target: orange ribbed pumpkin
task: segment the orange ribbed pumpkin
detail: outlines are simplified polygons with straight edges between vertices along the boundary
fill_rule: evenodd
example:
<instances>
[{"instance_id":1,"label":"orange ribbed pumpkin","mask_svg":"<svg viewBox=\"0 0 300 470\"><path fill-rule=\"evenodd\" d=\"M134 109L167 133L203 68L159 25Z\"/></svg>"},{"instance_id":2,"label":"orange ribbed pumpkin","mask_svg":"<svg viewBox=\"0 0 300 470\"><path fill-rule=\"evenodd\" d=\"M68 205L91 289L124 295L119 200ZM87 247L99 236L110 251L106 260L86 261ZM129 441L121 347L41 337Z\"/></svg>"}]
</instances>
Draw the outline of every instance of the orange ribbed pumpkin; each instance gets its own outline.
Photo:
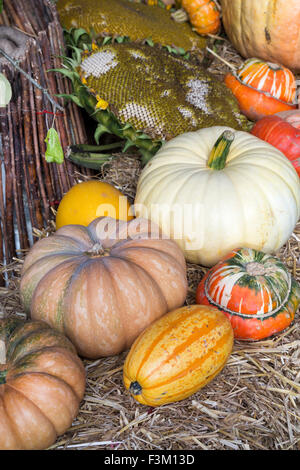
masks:
<instances>
[{"instance_id":1,"label":"orange ribbed pumpkin","mask_svg":"<svg viewBox=\"0 0 300 470\"><path fill-rule=\"evenodd\" d=\"M300 301L300 289L298 283L294 280L286 267L278 258L250 248L243 248L232 251L211 269L206 274L197 288L196 299L197 303L217 307L230 319L234 331L234 335L237 339L248 340L258 340L268 337L285 329L292 323Z\"/></svg>"},{"instance_id":2,"label":"orange ribbed pumpkin","mask_svg":"<svg viewBox=\"0 0 300 470\"><path fill-rule=\"evenodd\" d=\"M220 28L221 21L220 20L220 13L214 1L212 0L182 0L181 5L188 14L191 25L194 27L195 31L201 35L213 34L218 32Z\"/></svg>"},{"instance_id":3,"label":"orange ribbed pumpkin","mask_svg":"<svg viewBox=\"0 0 300 470\"><path fill-rule=\"evenodd\" d=\"M220 0L222 11L222 21L227 35L232 44L244 58L257 57L270 61L282 64L291 69L300 71L300 4L299 0Z\"/></svg>"},{"instance_id":4,"label":"orange ribbed pumpkin","mask_svg":"<svg viewBox=\"0 0 300 470\"><path fill-rule=\"evenodd\" d=\"M295 77L291 71L285 67L255 58L248 59L237 71L236 74L228 73L225 77L225 83L231 90L238 100L241 111L250 119L257 120L267 115L272 115L279 112L295 109L296 83Z\"/></svg>"},{"instance_id":5,"label":"orange ribbed pumpkin","mask_svg":"<svg viewBox=\"0 0 300 470\"><path fill-rule=\"evenodd\" d=\"M0 338L2 345L0 356L0 450L43 450L55 442L58 436L63 434L71 425L78 412L80 402L84 396L85 388L85 369L72 344L64 335L49 327L45 322L33 321L25 322L21 319L8 318L0 320Z\"/></svg>"},{"instance_id":6,"label":"orange ribbed pumpkin","mask_svg":"<svg viewBox=\"0 0 300 470\"><path fill-rule=\"evenodd\" d=\"M180 308L168 313L150 326L135 341L125 361L123 375L124 385L139 403L151 406L157 406L187 398L210 382L223 368L232 350L233 344L233 331L230 323L224 314L214 307L193 305Z\"/></svg>"},{"instance_id":7,"label":"orange ribbed pumpkin","mask_svg":"<svg viewBox=\"0 0 300 470\"><path fill-rule=\"evenodd\" d=\"M187 289L186 268L184 256L177 244L163 235L155 224L145 219L134 219L128 222L100 216L86 227L81 225L65 225L49 237L43 238L34 244L24 261L20 285L21 298L26 312L30 314L32 319L43 320L66 335L72 342L80 355L89 358L95 358L117 354L129 348L138 335L151 323L165 313L182 305L185 301Z\"/></svg>"}]
</instances>

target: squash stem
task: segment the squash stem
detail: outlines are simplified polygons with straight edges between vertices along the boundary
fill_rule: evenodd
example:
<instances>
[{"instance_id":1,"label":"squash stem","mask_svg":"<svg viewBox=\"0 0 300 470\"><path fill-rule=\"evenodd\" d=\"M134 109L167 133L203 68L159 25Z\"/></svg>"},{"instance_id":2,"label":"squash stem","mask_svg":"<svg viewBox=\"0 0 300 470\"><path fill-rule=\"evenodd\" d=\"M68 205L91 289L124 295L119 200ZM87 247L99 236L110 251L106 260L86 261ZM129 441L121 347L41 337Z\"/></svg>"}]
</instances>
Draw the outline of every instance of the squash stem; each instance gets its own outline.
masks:
<instances>
[{"instance_id":1,"label":"squash stem","mask_svg":"<svg viewBox=\"0 0 300 470\"><path fill-rule=\"evenodd\" d=\"M234 132L229 130L225 130L217 140L210 154L207 164L208 167L215 170L222 170L226 166L226 162L230 147L235 137Z\"/></svg>"},{"instance_id":2,"label":"squash stem","mask_svg":"<svg viewBox=\"0 0 300 470\"><path fill-rule=\"evenodd\" d=\"M135 382L131 382L129 389L132 394L135 395L140 395L142 392L142 388L140 384L136 381Z\"/></svg>"}]
</instances>

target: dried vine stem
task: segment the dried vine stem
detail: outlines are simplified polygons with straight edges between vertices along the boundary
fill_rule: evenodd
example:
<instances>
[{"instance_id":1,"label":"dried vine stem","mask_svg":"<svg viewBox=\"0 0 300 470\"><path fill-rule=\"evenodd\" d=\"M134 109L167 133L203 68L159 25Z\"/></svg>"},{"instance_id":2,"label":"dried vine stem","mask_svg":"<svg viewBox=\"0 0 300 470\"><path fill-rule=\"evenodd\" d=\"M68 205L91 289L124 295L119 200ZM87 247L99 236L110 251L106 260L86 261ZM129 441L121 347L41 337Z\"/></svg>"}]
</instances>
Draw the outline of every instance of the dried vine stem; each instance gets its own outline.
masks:
<instances>
[{"instance_id":1,"label":"dried vine stem","mask_svg":"<svg viewBox=\"0 0 300 470\"><path fill-rule=\"evenodd\" d=\"M0 167L0 181L5 181L0 190L0 286L13 282L14 269L6 269L20 253L26 252L42 231L53 223L54 214L52 209L56 207L66 191L77 182L79 177L76 173L77 167L68 160L59 165L55 163L48 164L45 159L47 130L52 126L55 114L55 128L59 133L64 153L70 145L87 143L84 119L80 109L73 102L63 106L63 101L55 95L68 93L70 85L66 79L58 78L55 73L47 71L61 66L60 57L64 48L63 35L55 7L46 0L27 0L20 9L20 0L9 0L9 5L0 16L0 24L19 29L24 33L33 37L28 39L23 55L18 59L18 63L7 57L7 51L0 52L0 58L5 57L1 69L13 87L13 99L7 107L0 110L0 131L1 137L0 157L3 163ZM94 171L83 169L80 178L92 175Z\"/></svg>"},{"instance_id":2,"label":"dried vine stem","mask_svg":"<svg viewBox=\"0 0 300 470\"><path fill-rule=\"evenodd\" d=\"M33 85L39 89L46 95L48 99L52 104L55 112L56 108L57 109L61 111L64 111L64 108L55 101L45 88L41 87L38 82L32 78L29 74L22 69L15 60L13 60L1 47L0 50L0 54L4 56L16 69L17 70L25 76Z\"/></svg>"}]
</instances>

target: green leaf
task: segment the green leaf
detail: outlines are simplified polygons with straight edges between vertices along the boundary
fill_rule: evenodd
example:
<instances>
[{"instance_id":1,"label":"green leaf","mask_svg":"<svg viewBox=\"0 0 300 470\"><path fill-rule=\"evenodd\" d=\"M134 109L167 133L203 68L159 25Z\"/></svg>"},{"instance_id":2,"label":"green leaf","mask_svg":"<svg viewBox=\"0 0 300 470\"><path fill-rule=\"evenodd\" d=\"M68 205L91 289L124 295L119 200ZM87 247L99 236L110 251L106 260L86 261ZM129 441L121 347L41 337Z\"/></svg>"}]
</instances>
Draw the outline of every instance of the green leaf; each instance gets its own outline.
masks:
<instances>
[{"instance_id":1,"label":"green leaf","mask_svg":"<svg viewBox=\"0 0 300 470\"><path fill-rule=\"evenodd\" d=\"M110 42L111 42L112 37L110 36L106 36L103 40L102 45L104 45Z\"/></svg>"},{"instance_id":2,"label":"green leaf","mask_svg":"<svg viewBox=\"0 0 300 470\"><path fill-rule=\"evenodd\" d=\"M3 0L0 0L0 13L2 13L3 7Z\"/></svg>"},{"instance_id":3,"label":"green leaf","mask_svg":"<svg viewBox=\"0 0 300 470\"><path fill-rule=\"evenodd\" d=\"M82 108L83 108L83 106L80 100L76 95L70 94L56 94L55 96L62 98L68 101L68 100L72 100L76 105Z\"/></svg>"},{"instance_id":4,"label":"green leaf","mask_svg":"<svg viewBox=\"0 0 300 470\"><path fill-rule=\"evenodd\" d=\"M180 55L185 55L186 53L185 49L181 47L177 47L179 48L177 49Z\"/></svg>"},{"instance_id":5,"label":"green leaf","mask_svg":"<svg viewBox=\"0 0 300 470\"><path fill-rule=\"evenodd\" d=\"M46 71L49 72L57 72L62 74L65 76L66 76L73 82L76 77L79 77L78 73L72 70L70 70L66 68L58 68L56 69L50 69Z\"/></svg>"},{"instance_id":6,"label":"green leaf","mask_svg":"<svg viewBox=\"0 0 300 470\"><path fill-rule=\"evenodd\" d=\"M100 123L99 123L94 134L94 138L98 145L99 143L100 138L103 133L111 133L111 132L107 127Z\"/></svg>"},{"instance_id":7,"label":"green leaf","mask_svg":"<svg viewBox=\"0 0 300 470\"><path fill-rule=\"evenodd\" d=\"M154 46L154 42L153 42L152 38L147 38L145 41L145 43L152 47Z\"/></svg>"},{"instance_id":8,"label":"green leaf","mask_svg":"<svg viewBox=\"0 0 300 470\"><path fill-rule=\"evenodd\" d=\"M135 145L134 142L129 139L128 139L125 144L123 149L122 152L126 152L128 148L129 148Z\"/></svg>"},{"instance_id":9,"label":"green leaf","mask_svg":"<svg viewBox=\"0 0 300 470\"><path fill-rule=\"evenodd\" d=\"M54 128L50 128L48 131L45 141L47 143L47 147L45 155L46 160L48 163L53 162L60 164L64 162L64 156L62 147L60 141L59 136L57 132Z\"/></svg>"},{"instance_id":10,"label":"green leaf","mask_svg":"<svg viewBox=\"0 0 300 470\"><path fill-rule=\"evenodd\" d=\"M5 76L1 73L0 74L0 108L8 105L12 97L12 91L10 83Z\"/></svg>"}]
</instances>

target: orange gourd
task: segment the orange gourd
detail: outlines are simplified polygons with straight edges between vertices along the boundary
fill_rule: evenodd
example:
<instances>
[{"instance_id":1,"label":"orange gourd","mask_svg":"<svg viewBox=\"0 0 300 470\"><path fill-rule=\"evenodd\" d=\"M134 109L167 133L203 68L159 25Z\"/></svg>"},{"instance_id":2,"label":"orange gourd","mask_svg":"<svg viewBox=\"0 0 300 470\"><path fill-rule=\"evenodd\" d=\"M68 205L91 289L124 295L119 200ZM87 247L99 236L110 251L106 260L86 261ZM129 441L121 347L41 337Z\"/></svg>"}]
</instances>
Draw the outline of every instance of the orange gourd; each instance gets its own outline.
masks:
<instances>
[{"instance_id":1,"label":"orange gourd","mask_svg":"<svg viewBox=\"0 0 300 470\"><path fill-rule=\"evenodd\" d=\"M136 340L125 360L123 374L124 385L138 402L145 405L157 406L185 399L209 383L223 368L232 350L233 344L233 330L227 317L216 308L198 305L193 305L180 308L168 313L148 327Z\"/></svg>"},{"instance_id":2,"label":"orange gourd","mask_svg":"<svg viewBox=\"0 0 300 470\"><path fill-rule=\"evenodd\" d=\"M294 104L296 93L296 81L292 72L288 69L282 66L263 61L259 59L253 58L248 60L238 69L236 73L228 73L225 77L225 83L231 90L237 99L241 110L249 119L257 120L267 115L272 115L279 112L295 109L297 104Z\"/></svg>"},{"instance_id":3,"label":"orange gourd","mask_svg":"<svg viewBox=\"0 0 300 470\"><path fill-rule=\"evenodd\" d=\"M248 248L243 248L231 252L207 272L197 288L196 299L197 303L216 307L230 319L236 338L244 340L258 340L266 338L287 328L292 322L300 302L300 288L298 283L293 279L285 265L277 258L259 251Z\"/></svg>"},{"instance_id":4,"label":"orange gourd","mask_svg":"<svg viewBox=\"0 0 300 470\"><path fill-rule=\"evenodd\" d=\"M85 370L83 364L77 355L74 347L67 338L43 322L35 321L25 322L19 319L9 318L0 320L0 341L2 346L0 356L0 450L39 450L47 448L55 442L58 436L64 433L71 425L78 412L80 402L83 397L85 389Z\"/></svg>"},{"instance_id":5,"label":"orange gourd","mask_svg":"<svg viewBox=\"0 0 300 470\"><path fill-rule=\"evenodd\" d=\"M89 180L74 185L63 197L59 204L56 216L56 230L66 225L75 224L85 225L86 226L99 216L107 216L122 220L130 220L134 217L130 213L130 204L127 198L120 191L110 184L99 180Z\"/></svg>"},{"instance_id":6,"label":"orange gourd","mask_svg":"<svg viewBox=\"0 0 300 470\"><path fill-rule=\"evenodd\" d=\"M217 33L219 31L221 22L220 19L220 13L214 1L212 0L182 0L181 3L182 8L188 13L190 23L194 28L196 32L202 35L213 34Z\"/></svg>"},{"instance_id":7,"label":"orange gourd","mask_svg":"<svg viewBox=\"0 0 300 470\"><path fill-rule=\"evenodd\" d=\"M33 245L24 261L20 286L21 296L25 310L36 320L43 320L55 328L65 333L82 356L90 358L113 355L129 348L140 332L156 319L170 310L181 306L185 301L187 290L186 267L183 254L175 242L162 235L156 225L145 219L134 219L129 222L117 220L107 217L95 219L88 227L80 225L66 225L47 238L43 238Z\"/></svg>"}]
</instances>

